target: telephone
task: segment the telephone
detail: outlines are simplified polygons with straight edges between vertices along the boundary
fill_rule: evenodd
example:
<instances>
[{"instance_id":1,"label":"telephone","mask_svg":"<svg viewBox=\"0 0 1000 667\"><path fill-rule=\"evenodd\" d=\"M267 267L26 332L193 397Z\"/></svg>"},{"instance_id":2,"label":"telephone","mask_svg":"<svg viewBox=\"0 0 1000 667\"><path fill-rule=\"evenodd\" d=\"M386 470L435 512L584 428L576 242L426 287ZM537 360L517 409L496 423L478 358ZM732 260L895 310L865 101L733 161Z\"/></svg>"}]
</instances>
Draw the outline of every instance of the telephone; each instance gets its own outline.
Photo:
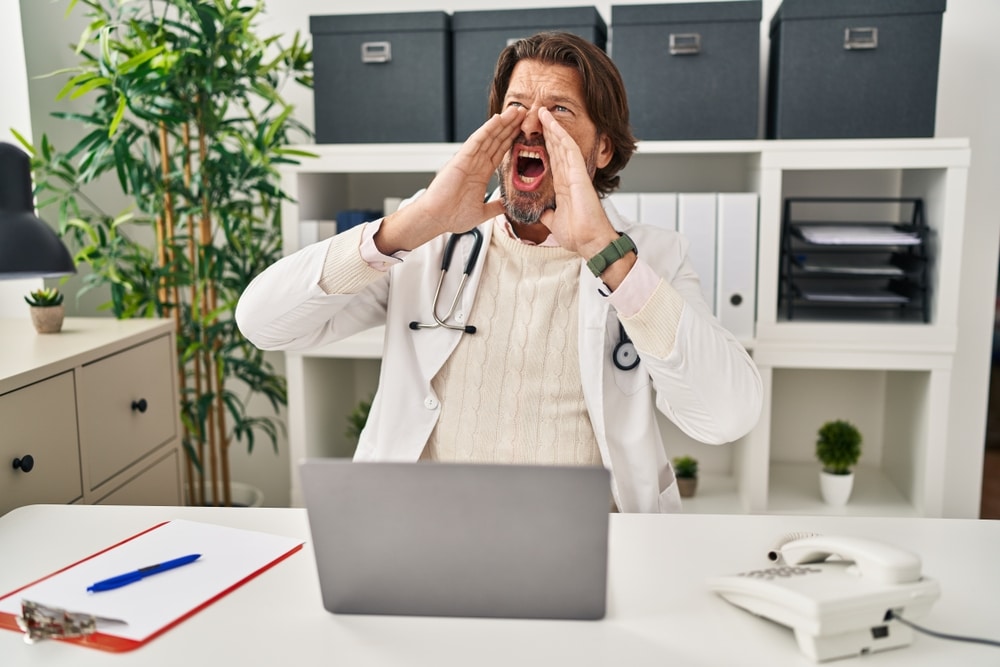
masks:
<instances>
[{"instance_id":1,"label":"telephone","mask_svg":"<svg viewBox=\"0 0 1000 667\"><path fill-rule=\"evenodd\" d=\"M921 575L921 561L915 554L877 541L847 536L808 535L779 544L767 557L776 564L769 567L708 579L709 588L734 605L793 629L799 648L811 659L818 662L906 646L913 641L913 629L898 622L890 624L889 611L911 621L925 614L940 595L939 583Z\"/></svg>"}]
</instances>

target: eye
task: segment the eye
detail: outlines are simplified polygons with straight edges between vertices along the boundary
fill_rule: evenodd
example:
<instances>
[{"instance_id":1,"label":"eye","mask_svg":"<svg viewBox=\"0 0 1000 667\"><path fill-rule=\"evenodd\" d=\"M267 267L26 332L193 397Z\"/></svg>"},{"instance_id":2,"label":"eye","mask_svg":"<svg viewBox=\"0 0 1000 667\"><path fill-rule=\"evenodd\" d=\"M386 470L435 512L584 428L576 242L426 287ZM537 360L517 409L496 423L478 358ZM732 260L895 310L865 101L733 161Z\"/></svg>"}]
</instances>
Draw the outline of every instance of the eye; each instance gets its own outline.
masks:
<instances>
[{"instance_id":1,"label":"eye","mask_svg":"<svg viewBox=\"0 0 1000 667\"><path fill-rule=\"evenodd\" d=\"M516 101L509 101L507 104L508 107L523 107L523 106L520 102Z\"/></svg>"},{"instance_id":2,"label":"eye","mask_svg":"<svg viewBox=\"0 0 1000 667\"><path fill-rule=\"evenodd\" d=\"M570 113L570 109L564 106L560 105L555 105L552 109L556 112L566 113Z\"/></svg>"}]
</instances>

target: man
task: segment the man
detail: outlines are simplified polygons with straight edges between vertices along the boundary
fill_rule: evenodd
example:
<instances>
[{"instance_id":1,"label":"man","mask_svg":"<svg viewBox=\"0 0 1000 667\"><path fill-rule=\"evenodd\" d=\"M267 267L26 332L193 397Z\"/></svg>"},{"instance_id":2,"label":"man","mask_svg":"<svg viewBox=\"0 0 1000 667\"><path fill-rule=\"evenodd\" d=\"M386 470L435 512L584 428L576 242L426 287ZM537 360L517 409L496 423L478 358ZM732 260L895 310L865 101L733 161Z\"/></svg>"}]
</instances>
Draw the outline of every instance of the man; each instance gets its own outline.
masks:
<instances>
[{"instance_id":1,"label":"man","mask_svg":"<svg viewBox=\"0 0 1000 667\"><path fill-rule=\"evenodd\" d=\"M615 508L628 512L673 511L681 504L656 421L655 407L695 440L716 444L733 441L752 429L760 413L762 392L759 374L741 345L715 319L703 299L682 238L677 233L625 221L602 196L618 187L618 174L634 151L624 86L614 65L601 49L571 34L543 33L511 44L500 54L490 94L490 116L424 190L396 212L303 249L271 266L248 287L237 308L237 323L249 339L263 349L300 349L333 341L381 324L387 327L379 388L354 458L361 460L422 460L603 465L610 469ZM499 193L483 202L494 171L499 179ZM451 270L441 273L442 260L452 239ZM473 229L478 230L483 251L473 253Z\"/></svg>"}]
</instances>

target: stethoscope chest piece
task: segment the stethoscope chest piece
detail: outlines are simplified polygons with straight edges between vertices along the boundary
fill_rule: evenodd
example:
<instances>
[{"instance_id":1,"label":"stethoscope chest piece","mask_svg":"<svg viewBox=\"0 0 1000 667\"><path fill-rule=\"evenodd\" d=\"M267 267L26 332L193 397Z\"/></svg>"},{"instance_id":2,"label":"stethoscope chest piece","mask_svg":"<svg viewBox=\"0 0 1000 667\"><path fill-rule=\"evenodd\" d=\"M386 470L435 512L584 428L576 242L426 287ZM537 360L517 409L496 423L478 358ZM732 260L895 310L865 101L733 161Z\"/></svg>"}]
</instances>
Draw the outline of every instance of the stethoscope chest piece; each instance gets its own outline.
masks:
<instances>
[{"instance_id":1,"label":"stethoscope chest piece","mask_svg":"<svg viewBox=\"0 0 1000 667\"><path fill-rule=\"evenodd\" d=\"M620 340L615 346L613 352L613 363L619 370L628 371L632 370L638 366L640 359L638 354L634 345L624 330L624 327L619 324L620 330Z\"/></svg>"}]
</instances>

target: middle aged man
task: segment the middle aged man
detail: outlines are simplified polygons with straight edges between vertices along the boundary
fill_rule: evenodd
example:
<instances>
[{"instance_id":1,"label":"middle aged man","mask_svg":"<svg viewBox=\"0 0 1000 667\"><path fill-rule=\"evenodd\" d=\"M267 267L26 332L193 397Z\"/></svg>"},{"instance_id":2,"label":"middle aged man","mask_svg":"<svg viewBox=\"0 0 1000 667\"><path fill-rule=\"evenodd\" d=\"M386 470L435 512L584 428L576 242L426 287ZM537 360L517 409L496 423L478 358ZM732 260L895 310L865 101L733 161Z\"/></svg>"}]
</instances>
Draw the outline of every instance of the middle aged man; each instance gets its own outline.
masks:
<instances>
[{"instance_id":1,"label":"middle aged man","mask_svg":"<svg viewBox=\"0 0 1000 667\"><path fill-rule=\"evenodd\" d=\"M749 432L760 415L762 390L759 374L741 345L719 324L704 301L682 235L623 219L604 197L614 189L635 148L623 82L606 53L584 39L566 33L542 33L509 45L500 55L490 93L490 116L424 190L393 213L302 249L269 267L246 289L237 309L237 322L247 338L263 349L301 349L328 343L381 324L387 328L379 385L355 460L446 461L604 465L611 471L614 508L627 512L673 511L681 502L657 424L656 407L690 437L712 445L730 442ZM499 193L484 201L493 173L499 178ZM440 272L444 255L451 254L450 271Z\"/></svg>"}]
</instances>

